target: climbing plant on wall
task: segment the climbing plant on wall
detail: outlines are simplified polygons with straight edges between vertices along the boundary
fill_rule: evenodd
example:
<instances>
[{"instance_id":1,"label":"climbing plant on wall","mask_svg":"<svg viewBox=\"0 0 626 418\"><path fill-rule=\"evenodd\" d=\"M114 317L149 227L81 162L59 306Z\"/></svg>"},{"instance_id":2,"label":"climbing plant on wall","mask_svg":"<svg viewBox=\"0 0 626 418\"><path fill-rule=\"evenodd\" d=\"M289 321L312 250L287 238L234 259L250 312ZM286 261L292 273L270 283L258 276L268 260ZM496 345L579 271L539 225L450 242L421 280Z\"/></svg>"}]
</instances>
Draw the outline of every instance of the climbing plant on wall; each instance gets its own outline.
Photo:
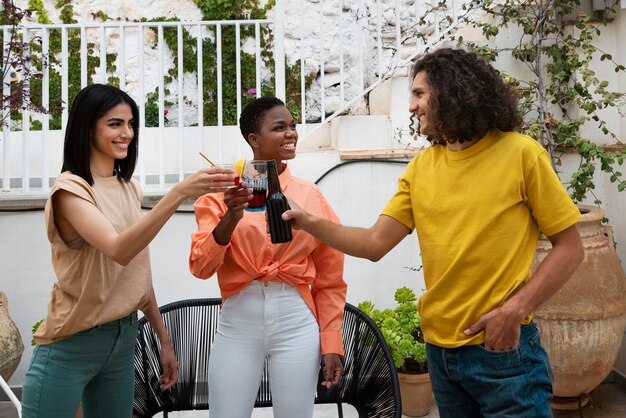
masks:
<instances>
[{"instance_id":1,"label":"climbing plant on wall","mask_svg":"<svg viewBox=\"0 0 626 418\"><path fill-rule=\"evenodd\" d=\"M0 24L8 28L0 33L0 43L4 46L0 51L0 64L2 68L2 79L3 87L1 93L2 112L0 126L4 129L12 120L11 129L19 128L24 110L47 115L60 109L60 101L53 99L48 103L41 103L41 97L40 90L42 75L41 69L48 58L38 54L32 54L31 51L41 51L41 37L36 36L27 39L17 30L18 26L23 20L31 17L32 10L24 10L14 5L12 0L2 0L0 4L2 11L0 15Z\"/></svg>"},{"instance_id":2,"label":"climbing plant on wall","mask_svg":"<svg viewBox=\"0 0 626 418\"><path fill-rule=\"evenodd\" d=\"M238 94L242 107L258 95L275 95L275 88L273 52L273 35L267 26L261 24L260 44L261 50L259 63L255 55L240 50L240 64L241 90L237 93L237 78L235 25L221 25L221 90L222 104L221 115L222 123L236 125L238 121L237 106ZM48 129L61 129L61 106L50 106L54 101L58 101L62 94L61 61L61 29L50 29L48 54L44 61L40 36L30 40L30 66L37 75L30 78L31 103L39 108L50 107ZM217 39L216 26L208 26L201 35L186 29L182 30L183 58L183 72L188 73L197 72L197 41L196 36L202 36L203 98L202 106L203 124L209 125L218 123L218 96ZM217 0L195 0L205 20L213 21L220 20L265 19L267 11L275 5L275 0L270 0L262 7L259 0L244 0L236 2ZM68 43L67 72L68 103L62 104L68 108L81 87L81 55L77 53L81 45L81 32L79 28L67 28ZM163 72L163 80L166 87L164 101L166 107L175 106L168 87L178 76L178 32L176 27L163 27L164 40L172 54L174 64ZM288 66L285 71L287 97L285 102L300 123L300 62ZM145 106L146 126L159 126L158 88L147 92ZM87 41L87 83L93 83L92 79L99 65L99 52L95 43ZM51 23L49 15L41 0L29 0L29 17L41 23ZM54 4L63 23L75 23L72 0L57 0ZM43 103L43 81L41 75L45 66L49 72L49 103ZM255 37L255 26L251 24L241 26L240 36L241 42ZM116 54L108 53L106 57L106 70L108 74L114 74ZM91 14L96 19L105 21L111 19L99 10ZM42 129L41 122L31 118L31 130ZM178 21L176 18L157 18L152 20L140 19L149 22ZM106 82L119 86L119 78L110 75ZM262 80L257 81L257 66L263 67ZM18 122L21 118L21 113L15 111L11 118ZM306 79L306 85L310 86L312 79ZM185 98L187 104L192 105L192 100Z\"/></svg>"},{"instance_id":3,"label":"climbing plant on wall","mask_svg":"<svg viewBox=\"0 0 626 418\"><path fill-rule=\"evenodd\" d=\"M626 100L626 94L618 89L611 89L609 82L598 73L593 64L599 62L606 68L621 74L626 73L626 67L610 54L602 49L601 33L610 23L619 7L618 0L607 0L604 9L589 14L582 10L580 0L557 0L520 2L513 0L473 0L464 7L478 9L491 19L476 19L477 14L468 14L465 19L468 24L480 30L485 38L475 41L458 38L466 47L491 60L495 60L500 55L508 55L527 70L518 77L505 73L505 78L518 92L525 121L524 132L536 139L547 149L557 170L560 165L560 156L563 151L577 153L580 157L578 167L569 179L564 179L573 199L578 203L590 196L596 204L602 203L594 193L596 168L608 175L610 182L615 183L619 191L626 191L626 180L621 171L626 155L626 151L622 145L614 150L598 145L589 135L611 140L616 144L623 145L607 121L605 110L613 109L622 117ZM519 35L509 46L494 41L497 35L505 30ZM594 128L584 132L583 124Z\"/></svg>"}]
</instances>

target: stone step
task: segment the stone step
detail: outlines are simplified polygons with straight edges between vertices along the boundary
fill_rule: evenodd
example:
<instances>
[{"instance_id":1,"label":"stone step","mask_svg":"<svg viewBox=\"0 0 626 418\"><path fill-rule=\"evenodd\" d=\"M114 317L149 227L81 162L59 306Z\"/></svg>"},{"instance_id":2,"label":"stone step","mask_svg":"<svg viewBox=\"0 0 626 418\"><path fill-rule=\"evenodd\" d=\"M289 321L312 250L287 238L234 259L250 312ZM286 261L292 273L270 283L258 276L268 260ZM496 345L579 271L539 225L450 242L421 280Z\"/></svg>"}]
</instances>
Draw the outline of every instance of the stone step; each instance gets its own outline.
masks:
<instances>
[{"instance_id":1,"label":"stone step","mask_svg":"<svg viewBox=\"0 0 626 418\"><path fill-rule=\"evenodd\" d=\"M18 418L18 413L15 407L11 402L7 401L0 401L0 417L5 418Z\"/></svg>"}]
</instances>

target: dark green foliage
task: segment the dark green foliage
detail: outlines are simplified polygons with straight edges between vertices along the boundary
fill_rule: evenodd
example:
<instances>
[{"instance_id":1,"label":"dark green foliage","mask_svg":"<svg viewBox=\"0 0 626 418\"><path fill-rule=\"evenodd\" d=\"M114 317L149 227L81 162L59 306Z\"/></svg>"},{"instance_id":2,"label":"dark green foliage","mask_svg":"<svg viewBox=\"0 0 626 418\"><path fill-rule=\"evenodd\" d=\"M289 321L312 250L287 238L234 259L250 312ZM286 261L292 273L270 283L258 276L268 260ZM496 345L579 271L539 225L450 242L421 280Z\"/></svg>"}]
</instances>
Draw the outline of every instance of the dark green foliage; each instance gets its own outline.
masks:
<instances>
[{"instance_id":1,"label":"dark green foliage","mask_svg":"<svg viewBox=\"0 0 626 418\"><path fill-rule=\"evenodd\" d=\"M394 297L397 303L396 309L376 310L372 301L363 301L357 307L373 319L374 323L379 327L392 354L396 368L403 373L415 374L428 372L425 344L422 337L420 317L417 308L417 299L415 293L407 287L401 287L396 290Z\"/></svg>"},{"instance_id":2,"label":"dark green foliage","mask_svg":"<svg viewBox=\"0 0 626 418\"><path fill-rule=\"evenodd\" d=\"M41 103L42 87L41 72L46 64L42 59L42 48L37 39L31 40L32 63L39 73L31 78L30 86L33 104L50 108L49 129L61 129L61 106L55 105L61 99L62 83L60 71L61 47L61 29L50 30L49 43L49 91L50 103ZM221 25L222 99L222 124L237 125L237 90L235 25ZM202 43L203 65L203 125L216 125L218 121L218 106L216 26L209 26L210 35L204 37ZM205 20L265 19L267 10L275 5L271 0L262 8L258 0L246 0L237 2L214 0L201 0L197 2ZM256 89L256 65L267 68L274 74L274 63L272 58L273 38L268 28L261 25L261 62L257 64L256 55L240 52L240 74L242 86L238 96L242 107L255 97L256 93L249 93L250 89ZM63 107L70 107L72 98L80 91L81 85L80 29L68 29L68 102ZM287 98L286 103L298 122L300 121L300 62L286 68ZM178 31L176 27L163 27L164 40L173 55L173 66L165 71L163 78L166 86L178 78ZM196 71L197 59L197 40L186 27L182 29L183 55L183 72L190 73ZM146 96L146 126L158 126L158 94L156 90ZM98 51L90 41L87 46L87 84L92 83L95 72L100 64ZM58 0L54 6L61 10L62 23L74 23L72 0ZM49 19L41 0L30 0L30 4L40 21ZM275 95L274 80L273 76L260 82L262 96ZM254 25L242 25L240 35L241 40L255 36ZM106 69L109 74L115 73L115 54L106 54ZM173 105L169 90L165 90L164 104L168 107ZM101 11L93 14L96 19L109 20L108 16ZM106 82L119 86L119 77L109 76ZM14 111L11 118L20 121L22 113ZM41 130L41 122L30 125L32 130ZM158 18L150 22L178 21L174 19ZM307 87L312 83L309 78Z\"/></svg>"},{"instance_id":3,"label":"dark green foliage","mask_svg":"<svg viewBox=\"0 0 626 418\"><path fill-rule=\"evenodd\" d=\"M626 183L619 169L626 155L626 151L608 151L582 135L581 128L586 123L596 124L598 136L607 136L620 145L620 140L609 128L601 113L603 109L623 107L625 96L623 92L610 90L608 81L600 79L591 66L592 62L600 61L606 66L612 66L616 73L625 73L625 67L600 48L601 29L607 26L619 5L616 0L607 0L605 9L590 16L580 11L580 0L536 0L521 2L516 0L492 1L475 0L465 7L481 10L495 20L475 20L472 14L465 18L469 24L481 30L486 41L494 41L494 37L503 30L519 29L521 33L518 43L509 48L493 47L477 42L465 42L461 37L458 41L490 60L495 60L503 53L508 53L530 70L531 77L518 79L505 74L505 79L518 91L525 120L524 132L542 143L551 155L556 170L560 164L560 154L565 150L576 151L580 157L579 166L567 183L574 202L582 202L590 193L597 203L601 202L594 193L595 186L593 176L597 168L610 175L610 181L616 183L619 191L626 189Z\"/></svg>"},{"instance_id":4,"label":"dark green foliage","mask_svg":"<svg viewBox=\"0 0 626 418\"><path fill-rule=\"evenodd\" d=\"M32 333L34 336L34 334L37 330L43 321L43 319L38 321L33 325L32 329ZM31 346L35 346L36 344L34 338L31 338Z\"/></svg>"},{"instance_id":5,"label":"dark green foliage","mask_svg":"<svg viewBox=\"0 0 626 418\"><path fill-rule=\"evenodd\" d=\"M11 27L7 31L0 31L0 42L6 47L0 51L0 60L2 68L2 81L9 81L9 92L6 96L2 90L2 120L0 124L4 128L9 121L4 117L7 113L16 126L20 123L24 111L30 111L34 113L45 114L59 107L58 102L53 100L46 104L41 104L41 94L37 94L37 86L40 86L43 75L42 71L47 59L41 54L42 46L42 40L40 36L31 33L27 41L17 29L18 25L24 20L32 16L32 10L23 10L15 6L12 0L2 0L3 11L0 15L0 23ZM40 3L34 2L35 6L42 7ZM4 39L5 34L9 39Z\"/></svg>"}]
</instances>

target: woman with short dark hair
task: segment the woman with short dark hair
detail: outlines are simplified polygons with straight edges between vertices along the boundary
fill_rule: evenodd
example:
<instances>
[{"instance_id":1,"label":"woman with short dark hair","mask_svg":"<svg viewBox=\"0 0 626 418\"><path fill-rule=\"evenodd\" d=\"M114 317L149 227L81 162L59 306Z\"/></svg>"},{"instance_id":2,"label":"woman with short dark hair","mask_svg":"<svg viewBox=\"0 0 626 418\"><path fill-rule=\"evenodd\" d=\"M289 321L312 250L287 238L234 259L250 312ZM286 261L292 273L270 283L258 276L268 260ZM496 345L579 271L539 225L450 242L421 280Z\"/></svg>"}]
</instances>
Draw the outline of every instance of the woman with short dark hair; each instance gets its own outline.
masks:
<instances>
[{"instance_id":1,"label":"woman with short dark hair","mask_svg":"<svg viewBox=\"0 0 626 418\"><path fill-rule=\"evenodd\" d=\"M327 388L338 384L343 374L341 358L343 354L342 327L347 286L342 277L344 256L307 233L294 230L292 241L274 244L266 230L265 211L244 211L251 199L253 190L247 184L224 192L223 196L216 194L201 196L194 205L199 230L193 234L190 257L190 270L197 278L208 279L216 273L223 303L208 366L210 417L215 418L249 418L253 409L264 365L267 360L274 418L312 418L321 357L323 361L323 386ZM243 137L252 149L255 160L275 161L281 189L288 198L323 218L338 223L336 215L316 185L290 174L291 160L295 158L298 135L295 122L289 110L280 99L273 97L260 97L247 104L240 115L240 129Z\"/></svg>"}]
</instances>

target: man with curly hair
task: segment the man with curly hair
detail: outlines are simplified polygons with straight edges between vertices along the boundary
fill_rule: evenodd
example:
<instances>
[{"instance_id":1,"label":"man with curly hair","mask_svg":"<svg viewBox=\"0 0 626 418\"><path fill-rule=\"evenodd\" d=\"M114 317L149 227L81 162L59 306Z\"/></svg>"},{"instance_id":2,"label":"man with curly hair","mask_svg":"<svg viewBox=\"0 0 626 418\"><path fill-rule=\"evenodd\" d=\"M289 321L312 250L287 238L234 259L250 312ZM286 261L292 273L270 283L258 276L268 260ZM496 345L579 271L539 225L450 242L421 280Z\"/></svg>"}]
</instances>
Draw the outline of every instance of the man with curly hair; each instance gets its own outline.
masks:
<instances>
[{"instance_id":1,"label":"man with curly hair","mask_svg":"<svg viewBox=\"0 0 626 418\"><path fill-rule=\"evenodd\" d=\"M296 207L282 215L284 219L347 254L378 261L415 228L419 239L426 289L420 300L421 325L427 347L430 377L441 417L551 417L552 375L547 355L540 344L538 331L532 320L532 312L560 288L583 261L583 248L576 224L581 215L557 177L545 149L530 137L514 132L522 123L515 94L493 67L473 54L459 49L439 49L420 58L412 67L410 112L422 135L426 136L432 145L413 159L399 180L397 190L374 225L369 228L346 227L322 220ZM552 243L553 249L531 276L530 270L540 229Z\"/></svg>"}]
</instances>

